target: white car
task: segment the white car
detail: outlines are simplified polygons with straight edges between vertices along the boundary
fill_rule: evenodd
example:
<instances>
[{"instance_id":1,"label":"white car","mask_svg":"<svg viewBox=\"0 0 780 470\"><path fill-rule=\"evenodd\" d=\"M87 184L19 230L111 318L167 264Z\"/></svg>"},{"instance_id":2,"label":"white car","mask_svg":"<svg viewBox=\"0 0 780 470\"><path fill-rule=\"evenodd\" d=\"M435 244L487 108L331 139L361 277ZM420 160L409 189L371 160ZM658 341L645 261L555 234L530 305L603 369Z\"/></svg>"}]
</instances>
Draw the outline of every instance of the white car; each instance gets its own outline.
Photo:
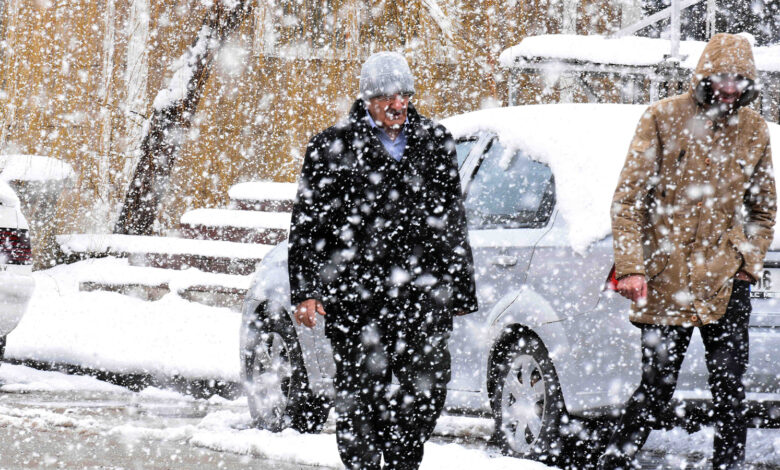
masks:
<instances>
[{"instance_id":1,"label":"white car","mask_svg":"<svg viewBox=\"0 0 780 470\"><path fill-rule=\"evenodd\" d=\"M0 180L0 360L4 355L7 335L16 327L26 311L34 290L34 281L31 274L32 268L32 257L29 230L28 224L20 209L20 201L9 185L4 181Z\"/></svg>"},{"instance_id":2,"label":"white car","mask_svg":"<svg viewBox=\"0 0 780 470\"><path fill-rule=\"evenodd\" d=\"M610 216L611 199L636 125L646 106L581 104L577 105L545 105L485 110L452 117L442 122L455 136L472 249L474 254L479 312L456 318L451 340L452 378L448 386L447 407L495 418L495 438L508 453L528 456L551 455L562 448L570 417L605 416L621 408L640 381L640 334L628 320L629 302L609 289L613 256ZM320 321L314 329L296 326L292 321L286 243L275 248L261 263L244 304L241 338L242 366L251 413L258 426L274 429L290 426L315 431L327 414L335 368L331 349ZM766 415L777 414L780 391L780 302L780 243L772 244L762 282L753 289L753 313L750 324L750 361L746 381L749 400ZM676 396L684 405L705 405L710 397L701 339L697 331L682 367ZM770 124L772 136L780 149L780 126Z\"/></svg>"}]
</instances>

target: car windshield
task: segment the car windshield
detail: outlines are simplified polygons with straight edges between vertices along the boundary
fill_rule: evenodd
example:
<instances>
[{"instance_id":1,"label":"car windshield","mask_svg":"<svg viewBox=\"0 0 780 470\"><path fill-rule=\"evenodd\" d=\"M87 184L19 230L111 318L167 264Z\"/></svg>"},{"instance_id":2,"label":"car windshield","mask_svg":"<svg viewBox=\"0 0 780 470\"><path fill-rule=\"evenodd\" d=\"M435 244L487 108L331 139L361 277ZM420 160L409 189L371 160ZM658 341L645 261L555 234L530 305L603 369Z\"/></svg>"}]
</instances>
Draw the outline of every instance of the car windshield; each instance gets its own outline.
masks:
<instances>
[{"instance_id":1,"label":"car windshield","mask_svg":"<svg viewBox=\"0 0 780 470\"><path fill-rule=\"evenodd\" d=\"M544 226L550 217L554 203L554 182L552 172L548 166L533 160L520 151L509 153L497 140L492 143L469 188L465 203L470 228L496 228L500 227L515 228L523 227L527 228Z\"/></svg>"}]
</instances>

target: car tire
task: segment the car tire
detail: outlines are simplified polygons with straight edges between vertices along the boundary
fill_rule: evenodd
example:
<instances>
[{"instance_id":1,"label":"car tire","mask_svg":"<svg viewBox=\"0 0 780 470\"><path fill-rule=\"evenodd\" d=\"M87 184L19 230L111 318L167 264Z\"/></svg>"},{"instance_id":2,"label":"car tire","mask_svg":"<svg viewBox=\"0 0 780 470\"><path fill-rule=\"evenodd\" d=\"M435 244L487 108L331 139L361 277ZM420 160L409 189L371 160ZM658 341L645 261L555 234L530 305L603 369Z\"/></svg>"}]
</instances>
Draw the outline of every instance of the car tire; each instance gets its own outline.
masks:
<instances>
[{"instance_id":1,"label":"car tire","mask_svg":"<svg viewBox=\"0 0 780 470\"><path fill-rule=\"evenodd\" d=\"M258 318L251 327L254 337L252 344L245 353L244 364L246 375L245 389L253 425L258 428L278 432L286 428L293 428L300 432L313 433L320 432L327 418L330 407L328 398L314 395L310 390L301 350L292 322L283 310L276 313L259 312Z\"/></svg>"},{"instance_id":2,"label":"car tire","mask_svg":"<svg viewBox=\"0 0 780 470\"><path fill-rule=\"evenodd\" d=\"M493 439L505 454L552 463L557 462L562 454L562 445L560 427L566 412L558 378L548 352L539 337L526 330L509 334L493 351L488 386L495 426Z\"/></svg>"}]
</instances>

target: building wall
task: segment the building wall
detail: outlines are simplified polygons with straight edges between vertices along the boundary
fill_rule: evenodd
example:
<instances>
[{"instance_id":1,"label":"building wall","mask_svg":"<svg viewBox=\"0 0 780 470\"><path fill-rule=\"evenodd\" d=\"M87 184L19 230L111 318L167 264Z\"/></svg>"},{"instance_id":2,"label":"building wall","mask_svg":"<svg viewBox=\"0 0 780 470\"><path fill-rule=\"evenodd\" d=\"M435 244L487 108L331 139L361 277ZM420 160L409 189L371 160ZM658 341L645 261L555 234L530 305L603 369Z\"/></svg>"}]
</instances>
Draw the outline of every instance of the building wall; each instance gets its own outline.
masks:
<instances>
[{"instance_id":1,"label":"building wall","mask_svg":"<svg viewBox=\"0 0 780 470\"><path fill-rule=\"evenodd\" d=\"M295 181L306 142L317 131L335 123L348 109L357 92L360 62L372 52L385 49L399 50L408 57L417 80L416 104L421 112L436 118L506 103L506 80L497 66L498 54L527 35L575 30L580 33L609 31L618 27L627 0L478 0L470 2L447 0L398 0L393 2L356 0L259 0L253 12L221 52L206 87L192 130L183 143L160 215L159 232L176 229L179 216L188 208L216 206L226 203L227 189L237 182L264 179ZM111 230L135 164L153 99L170 77L172 63L185 51L202 22L207 8L201 0L4 0L0 103L0 145L4 152L34 153L63 159L73 166L79 178L60 200L58 232Z\"/></svg>"}]
</instances>

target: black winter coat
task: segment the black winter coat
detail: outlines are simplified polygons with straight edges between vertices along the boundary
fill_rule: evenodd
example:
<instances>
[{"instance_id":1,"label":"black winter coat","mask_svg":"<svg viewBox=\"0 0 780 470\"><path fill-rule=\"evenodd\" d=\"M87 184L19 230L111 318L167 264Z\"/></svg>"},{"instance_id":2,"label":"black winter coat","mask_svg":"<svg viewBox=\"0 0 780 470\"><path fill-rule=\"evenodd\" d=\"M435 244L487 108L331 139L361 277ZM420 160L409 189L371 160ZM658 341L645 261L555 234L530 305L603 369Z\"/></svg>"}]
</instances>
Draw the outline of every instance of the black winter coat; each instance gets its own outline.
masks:
<instances>
[{"instance_id":1,"label":"black winter coat","mask_svg":"<svg viewBox=\"0 0 780 470\"><path fill-rule=\"evenodd\" d=\"M293 212L289 241L289 273L293 305L310 298L322 300L326 311L326 331L330 337L335 327L344 332L355 331L373 318L392 326L402 324L414 328L421 315L451 328L452 314L459 311L471 312L477 310L472 255L468 239L453 138L445 128L419 115L410 103L406 128L407 145L400 163L391 157L366 119L367 115L363 102L359 99L353 106L347 120L314 136L308 144Z\"/></svg>"}]
</instances>

